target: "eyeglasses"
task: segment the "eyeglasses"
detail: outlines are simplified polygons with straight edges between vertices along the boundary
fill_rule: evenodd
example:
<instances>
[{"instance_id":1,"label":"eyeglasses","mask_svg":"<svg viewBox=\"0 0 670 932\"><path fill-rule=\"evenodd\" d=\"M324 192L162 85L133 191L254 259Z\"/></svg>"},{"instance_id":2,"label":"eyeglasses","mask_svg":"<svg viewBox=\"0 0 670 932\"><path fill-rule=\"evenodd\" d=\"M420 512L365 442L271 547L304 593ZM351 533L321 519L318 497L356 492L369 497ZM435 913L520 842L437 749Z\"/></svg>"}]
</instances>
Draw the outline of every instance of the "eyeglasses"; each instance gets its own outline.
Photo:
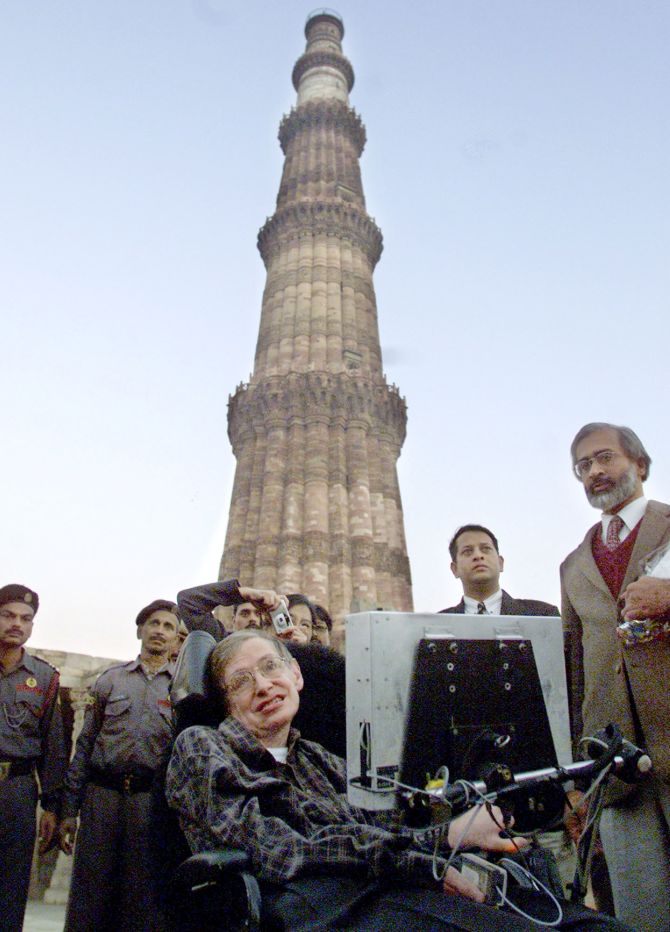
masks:
<instances>
[{"instance_id":1,"label":"eyeglasses","mask_svg":"<svg viewBox=\"0 0 670 932\"><path fill-rule=\"evenodd\" d=\"M284 672L287 664L286 660L278 656L267 656L260 661L252 670L246 670L240 671L234 674L225 688L230 695L235 695L251 691L255 686L257 682L256 673L260 673L264 678L274 680Z\"/></svg>"},{"instance_id":2,"label":"eyeglasses","mask_svg":"<svg viewBox=\"0 0 670 932\"><path fill-rule=\"evenodd\" d=\"M573 467L574 472L578 479L583 479L590 471L594 463L604 467L610 464L616 458L623 454L610 450L602 450L589 457L582 458L575 463Z\"/></svg>"}]
</instances>

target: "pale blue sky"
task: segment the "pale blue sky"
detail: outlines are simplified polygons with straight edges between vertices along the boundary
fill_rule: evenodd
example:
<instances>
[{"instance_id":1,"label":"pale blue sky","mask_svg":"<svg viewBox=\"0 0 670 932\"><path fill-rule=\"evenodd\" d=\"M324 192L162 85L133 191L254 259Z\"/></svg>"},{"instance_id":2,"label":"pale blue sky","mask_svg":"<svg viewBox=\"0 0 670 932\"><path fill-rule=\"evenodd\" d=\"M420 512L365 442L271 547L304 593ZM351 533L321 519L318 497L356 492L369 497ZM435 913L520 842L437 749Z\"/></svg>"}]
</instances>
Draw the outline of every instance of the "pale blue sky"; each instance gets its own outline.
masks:
<instances>
[{"instance_id":1,"label":"pale blue sky","mask_svg":"<svg viewBox=\"0 0 670 932\"><path fill-rule=\"evenodd\" d=\"M274 209L282 162L276 128L295 101L290 69L304 49L303 23L311 8L295 1L232 3L210 0L6 0L0 11L1 204L0 305L4 350L0 376L2 436L2 579L34 585L42 599L33 644L123 658L135 653L133 618L142 604L215 576L223 543L235 464L226 434L226 398L252 369L265 274L255 243L257 230ZM436 610L457 600L461 589L448 570L447 539L458 524L472 520L491 525L508 561L502 583L516 596L558 600L558 564L597 517L570 472L568 445L578 426L593 418L631 424L655 460L647 493L662 500L670 495L670 443L665 412L669 331L669 5L663 0L416 0L412 3L343 0L344 48L357 74L351 100L367 126L368 142L361 164L368 209L383 231L386 246L375 276L385 371L409 402L408 435L399 465L417 610Z\"/></svg>"}]
</instances>

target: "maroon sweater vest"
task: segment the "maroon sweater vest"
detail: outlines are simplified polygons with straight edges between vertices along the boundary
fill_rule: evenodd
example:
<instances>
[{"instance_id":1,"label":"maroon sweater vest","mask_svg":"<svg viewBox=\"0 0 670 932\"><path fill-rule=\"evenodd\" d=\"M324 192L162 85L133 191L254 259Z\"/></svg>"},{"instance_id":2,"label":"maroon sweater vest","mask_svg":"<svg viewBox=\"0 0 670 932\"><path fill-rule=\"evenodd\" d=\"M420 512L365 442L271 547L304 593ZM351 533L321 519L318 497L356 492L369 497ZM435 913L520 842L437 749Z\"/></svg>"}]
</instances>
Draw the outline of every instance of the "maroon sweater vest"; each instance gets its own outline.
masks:
<instances>
[{"instance_id":1,"label":"maroon sweater vest","mask_svg":"<svg viewBox=\"0 0 670 932\"><path fill-rule=\"evenodd\" d=\"M601 525L596 526L592 540L592 552L596 564L614 599L618 598L627 569L630 558L640 528L641 520L630 533L626 539L613 551L608 549L602 540Z\"/></svg>"}]
</instances>

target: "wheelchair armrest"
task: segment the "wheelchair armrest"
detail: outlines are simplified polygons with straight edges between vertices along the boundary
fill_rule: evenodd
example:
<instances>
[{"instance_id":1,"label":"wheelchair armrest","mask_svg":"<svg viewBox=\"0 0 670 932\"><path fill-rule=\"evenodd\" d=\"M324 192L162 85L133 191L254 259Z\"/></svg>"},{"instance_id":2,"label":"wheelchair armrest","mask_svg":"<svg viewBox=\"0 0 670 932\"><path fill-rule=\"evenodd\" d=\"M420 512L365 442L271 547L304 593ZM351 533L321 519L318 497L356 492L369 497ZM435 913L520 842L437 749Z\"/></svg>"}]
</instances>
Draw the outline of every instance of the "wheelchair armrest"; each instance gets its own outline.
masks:
<instances>
[{"instance_id":1,"label":"wheelchair armrest","mask_svg":"<svg viewBox=\"0 0 670 932\"><path fill-rule=\"evenodd\" d=\"M232 848L203 852L192 855L178 867L175 876L176 881L180 884L190 888L202 884L218 882L224 874L231 874L240 872L249 865L249 857L244 851Z\"/></svg>"},{"instance_id":2,"label":"wheelchair armrest","mask_svg":"<svg viewBox=\"0 0 670 932\"><path fill-rule=\"evenodd\" d=\"M214 916L217 930L220 926L222 903L227 917L227 924L220 927L245 929L249 932L260 932L262 903L261 892L256 878L249 872L250 858L243 850L228 848L194 854L181 864L175 873L175 888L183 917L176 927L182 932L186 929L206 930L214 926L208 925L207 915ZM193 908L203 917L194 923ZM181 897L178 891L184 891Z\"/></svg>"}]
</instances>

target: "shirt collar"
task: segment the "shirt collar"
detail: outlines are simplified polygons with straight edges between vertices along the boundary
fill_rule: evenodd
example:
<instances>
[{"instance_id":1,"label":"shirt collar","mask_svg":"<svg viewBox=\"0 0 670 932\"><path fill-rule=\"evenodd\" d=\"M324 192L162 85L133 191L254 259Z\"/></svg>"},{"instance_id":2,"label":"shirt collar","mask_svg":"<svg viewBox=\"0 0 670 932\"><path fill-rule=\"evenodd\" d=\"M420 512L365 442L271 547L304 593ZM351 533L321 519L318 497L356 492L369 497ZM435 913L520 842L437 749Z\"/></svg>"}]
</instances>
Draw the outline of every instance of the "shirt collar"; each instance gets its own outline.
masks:
<instances>
[{"instance_id":1,"label":"shirt collar","mask_svg":"<svg viewBox=\"0 0 670 932\"><path fill-rule=\"evenodd\" d=\"M640 496L629 503L616 514L622 519L625 526L629 532L633 530L643 517L647 506L647 500L645 496ZM607 535L607 529L614 515L604 513L600 516L604 535Z\"/></svg>"},{"instance_id":2,"label":"shirt collar","mask_svg":"<svg viewBox=\"0 0 670 932\"><path fill-rule=\"evenodd\" d=\"M25 648L22 648L22 654L20 659L16 665L10 670L6 670L6 676L22 668L32 674L36 674L38 672L36 663L34 659Z\"/></svg>"},{"instance_id":3,"label":"shirt collar","mask_svg":"<svg viewBox=\"0 0 670 932\"><path fill-rule=\"evenodd\" d=\"M167 660L152 676L157 676L161 674L166 673L172 676L174 672L175 665ZM140 672L144 672L140 655L138 655L136 659L127 665L129 670L134 671L139 670Z\"/></svg>"},{"instance_id":4,"label":"shirt collar","mask_svg":"<svg viewBox=\"0 0 670 932\"><path fill-rule=\"evenodd\" d=\"M23 667L33 673L37 672L37 664L33 656L31 655L24 649L22 658L19 665Z\"/></svg>"},{"instance_id":5,"label":"shirt collar","mask_svg":"<svg viewBox=\"0 0 670 932\"><path fill-rule=\"evenodd\" d=\"M250 755L257 760L265 759L266 763L270 763L273 767L276 761L261 742L240 722L230 714L218 725L218 730L227 740L233 749L238 752L243 751ZM300 737L299 731L291 727L288 739L288 756L290 756L296 743Z\"/></svg>"},{"instance_id":6,"label":"shirt collar","mask_svg":"<svg viewBox=\"0 0 670 932\"><path fill-rule=\"evenodd\" d=\"M478 606L480 601L483 601L488 614L495 615L500 615L502 603L502 590L498 589L495 593L483 600L476 600L464 595L464 602L465 614L478 614Z\"/></svg>"}]
</instances>

